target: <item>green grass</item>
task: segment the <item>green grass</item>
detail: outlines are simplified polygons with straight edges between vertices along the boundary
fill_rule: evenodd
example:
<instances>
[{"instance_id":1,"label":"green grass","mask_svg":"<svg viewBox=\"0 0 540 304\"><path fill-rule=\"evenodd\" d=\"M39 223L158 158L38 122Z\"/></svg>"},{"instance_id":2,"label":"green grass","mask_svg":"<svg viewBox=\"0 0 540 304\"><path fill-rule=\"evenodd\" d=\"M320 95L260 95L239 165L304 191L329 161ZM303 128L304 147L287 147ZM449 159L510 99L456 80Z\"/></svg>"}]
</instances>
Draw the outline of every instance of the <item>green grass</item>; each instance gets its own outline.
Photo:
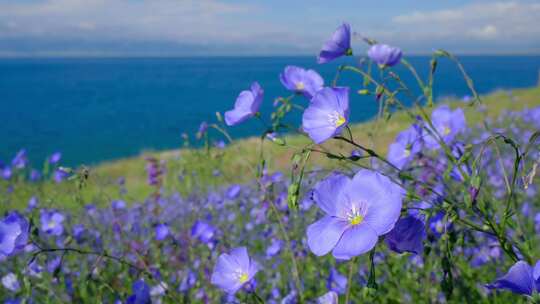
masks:
<instances>
[{"instance_id":1,"label":"green grass","mask_svg":"<svg viewBox=\"0 0 540 304\"><path fill-rule=\"evenodd\" d=\"M145 156L151 156L167 161L167 174L165 178L165 189L187 194L193 191L204 191L209 188L227 184L248 182L255 176L261 149L261 139L253 137L236 141L223 150L213 149L209 152L199 149L183 149L161 152L146 152L139 156L102 163L89 169L88 178L82 187L77 179L58 185L51 182L44 182L37 184L29 184L22 181L15 183L13 192L3 198L2 211L14 208L24 208L31 195L37 195L40 199L41 205L59 208L79 208L83 204L91 202L97 205L109 204L111 200L121 198L129 202L143 200L156 190L146 184ZM481 112L475 107L468 106L461 101L451 100L443 100L453 107L460 106L464 108L469 126L479 123L486 117L496 117L504 110L517 110L540 105L540 87L524 89L496 92L482 98L487 111ZM369 121L351 126L356 141L373 148L380 153L384 154L389 143L393 141L398 132L408 127L411 120L405 112L396 112L389 121ZM280 170L286 173L290 171L290 159L296 148L300 148L311 142L304 135L289 135L284 138L288 146L280 146L268 141L263 142L264 157L270 171ZM331 169L335 164L323 156L314 153L310 163L318 167ZM324 145L347 155L351 152L351 146L347 147L342 142L330 141ZM121 177L125 178L125 194L121 193L117 180ZM216 167L222 173L218 176L212 175ZM183 179L179 179L179 172L182 172ZM4 182L0 187L8 187Z\"/></svg>"}]
</instances>

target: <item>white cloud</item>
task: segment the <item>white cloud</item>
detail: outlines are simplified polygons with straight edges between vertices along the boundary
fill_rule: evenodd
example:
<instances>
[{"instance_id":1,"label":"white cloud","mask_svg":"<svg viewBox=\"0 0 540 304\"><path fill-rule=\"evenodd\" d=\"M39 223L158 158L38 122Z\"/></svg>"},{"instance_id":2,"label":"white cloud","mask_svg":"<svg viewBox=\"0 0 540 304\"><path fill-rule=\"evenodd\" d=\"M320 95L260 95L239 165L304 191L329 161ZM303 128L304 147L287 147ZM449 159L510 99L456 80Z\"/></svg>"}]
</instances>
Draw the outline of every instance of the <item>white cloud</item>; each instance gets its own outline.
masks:
<instances>
[{"instance_id":1,"label":"white cloud","mask_svg":"<svg viewBox=\"0 0 540 304\"><path fill-rule=\"evenodd\" d=\"M487 25L478 29L472 29L470 33L473 36L475 36L481 39L492 39L497 37L498 36L498 32L497 28L493 25Z\"/></svg>"},{"instance_id":2,"label":"white cloud","mask_svg":"<svg viewBox=\"0 0 540 304\"><path fill-rule=\"evenodd\" d=\"M393 24L402 32L410 31L423 39L444 39L465 40L469 39L500 40L530 40L538 41L540 34L540 3L513 2L480 2L456 8L432 11L417 11L407 14L397 16L392 19Z\"/></svg>"},{"instance_id":3,"label":"white cloud","mask_svg":"<svg viewBox=\"0 0 540 304\"><path fill-rule=\"evenodd\" d=\"M23 35L42 37L80 37L86 35L99 35L106 38L151 39L181 42L203 41L212 39L223 40L234 40L249 32L249 26L242 33L236 32L242 24L241 16L257 8L250 5L241 5L224 3L217 0L153 0L149 1L117 0L46 0L38 2L0 3L0 23L5 24L1 27L5 28L9 26L10 30L0 31L0 35L4 37L17 37Z\"/></svg>"}]
</instances>

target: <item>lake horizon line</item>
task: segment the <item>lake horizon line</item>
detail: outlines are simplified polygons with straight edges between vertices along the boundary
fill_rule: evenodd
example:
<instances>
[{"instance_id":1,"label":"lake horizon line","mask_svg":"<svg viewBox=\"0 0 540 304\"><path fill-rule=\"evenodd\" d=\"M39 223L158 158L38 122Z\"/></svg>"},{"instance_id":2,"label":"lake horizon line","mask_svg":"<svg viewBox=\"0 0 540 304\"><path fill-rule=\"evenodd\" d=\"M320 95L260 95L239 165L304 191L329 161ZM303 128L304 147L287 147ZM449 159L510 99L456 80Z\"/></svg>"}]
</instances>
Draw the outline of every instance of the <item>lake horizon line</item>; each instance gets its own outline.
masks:
<instances>
[{"instance_id":1,"label":"lake horizon line","mask_svg":"<svg viewBox=\"0 0 540 304\"><path fill-rule=\"evenodd\" d=\"M79 55L76 54L72 55L15 55L13 56L0 54L0 60L18 60L33 59L37 60L44 59L125 59L193 59L210 58L214 59L227 58L241 59L239 58L263 58L305 58L312 57L315 59L318 55L306 54L277 54L273 55L257 54L241 55L227 54L215 55L211 54L197 55L158 55L154 54L144 55L124 55L120 54L92 55L93 54ZM458 53L448 52L457 57L540 57L540 53ZM405 57L429 57L433 55L433 53L405 53ZM368 56L365 54L360 55L355 55L351 57Z\"/></svg>"}]
</instances>

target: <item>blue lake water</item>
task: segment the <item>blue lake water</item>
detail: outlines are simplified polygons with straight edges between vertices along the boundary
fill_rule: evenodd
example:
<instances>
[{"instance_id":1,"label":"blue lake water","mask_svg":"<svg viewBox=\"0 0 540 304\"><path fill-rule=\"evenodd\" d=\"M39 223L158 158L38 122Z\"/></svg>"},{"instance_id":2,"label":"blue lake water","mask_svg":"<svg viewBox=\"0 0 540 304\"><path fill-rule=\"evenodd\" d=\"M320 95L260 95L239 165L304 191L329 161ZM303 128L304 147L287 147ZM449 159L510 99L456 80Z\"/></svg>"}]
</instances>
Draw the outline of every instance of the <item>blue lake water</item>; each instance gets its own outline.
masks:
<instances>
[{"instance_id":1,"label":"blue lake water","mask_svg":"<svg viewBox=\"0 0 540 304\"><path fill-rule=\"evenodd\" d=\"M270 113L273 97L289 95L279 82L278 75L286 65L292 64L315 69L330 83L340 62L326 65L316 65L314 57L274 57L270 58L248 58L72 59L0 59L0 116L2 123L0 130L0 160L9 161L20 148L26 148L33 164L39 164L53 151L63 151L65 165L93 164L101 161L135 155L146 149L159 150L181 147L181 133L195 134L201 120L214 120L216 110L222 112L232 107L238 92L248 88L251 82L257 80L266 91L262 112ZM537 84L540 65L540 56L467 56L459 58L474 80L478 93L487 93L499 89L529 87ZM435 84L435 96L462 96L470 93L456 66L444 59L437 69ZM377 106L373 98L351 94L351 121L362 121L374 116ZM236 138L257 134L262 130L259 122L249 122L230 130ZM424 77L428 74L430 58L419 56L407 58ZM362 79L349 73L340 78L340 84L360 88ZM415 81L407 71L398 69L404 81L414 88Z\"/></svg>"}]
</instances>

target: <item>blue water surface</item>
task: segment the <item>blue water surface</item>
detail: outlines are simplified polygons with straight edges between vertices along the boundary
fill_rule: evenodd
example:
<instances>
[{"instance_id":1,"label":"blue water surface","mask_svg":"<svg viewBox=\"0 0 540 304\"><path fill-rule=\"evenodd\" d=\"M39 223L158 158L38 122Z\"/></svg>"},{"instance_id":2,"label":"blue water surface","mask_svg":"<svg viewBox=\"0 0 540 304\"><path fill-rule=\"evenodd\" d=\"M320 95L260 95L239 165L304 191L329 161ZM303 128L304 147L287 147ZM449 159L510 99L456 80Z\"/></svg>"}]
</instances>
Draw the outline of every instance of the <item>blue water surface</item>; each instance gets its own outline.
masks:
<instances>
[{"instance_id":1,"label":"blue water surface","mask_svg":"<svg viewBox=\"0 0 540 304\"><path fill-rule=\"evenodd\" d=\"M38 165L50 154L56 151L63 151L65 165L93 164L103 161L135 155L146 149L159 150L177 148L182 144L181 136L183 132L193 135L202 120L215 120L215 111L223 112L231 108L239 91L247 89L252 81L258 81L266 91L262 111L267 113L271 110L273 98L289 94L281 85L278 76L285 66L290 64L317 69L329 84L334 77L337 66L345 61L317 66L314 57L214 58L191 58L37 59L0 59L0 115L2 122L0 130L0 160L9 161L19 149L26 148L33 164ZM495 90L535 86L539 80L540 56L467 56L459 58L472 78L479 93L487 93ZM435 93L436 97L451 96L462 96L470 93L457 67L447 59L438 64L435 81ZM377 105L373 98L353 94L361 87L362 78L346 72L340 79L339 84L353 87L351 101L351 120L356 122L368 119L376 113ZM263 128L259 122L251 121L230 130L235 138L259 134ZM424 78L429 70L429 57L416 56L407 58ZM402 68L398 68L401 78L412 88L417 88L414 78ZM295 124L300 122L300 113L296 114ZM348 63L356 64L350 58Z\"/></svg>"}]
</instances>

